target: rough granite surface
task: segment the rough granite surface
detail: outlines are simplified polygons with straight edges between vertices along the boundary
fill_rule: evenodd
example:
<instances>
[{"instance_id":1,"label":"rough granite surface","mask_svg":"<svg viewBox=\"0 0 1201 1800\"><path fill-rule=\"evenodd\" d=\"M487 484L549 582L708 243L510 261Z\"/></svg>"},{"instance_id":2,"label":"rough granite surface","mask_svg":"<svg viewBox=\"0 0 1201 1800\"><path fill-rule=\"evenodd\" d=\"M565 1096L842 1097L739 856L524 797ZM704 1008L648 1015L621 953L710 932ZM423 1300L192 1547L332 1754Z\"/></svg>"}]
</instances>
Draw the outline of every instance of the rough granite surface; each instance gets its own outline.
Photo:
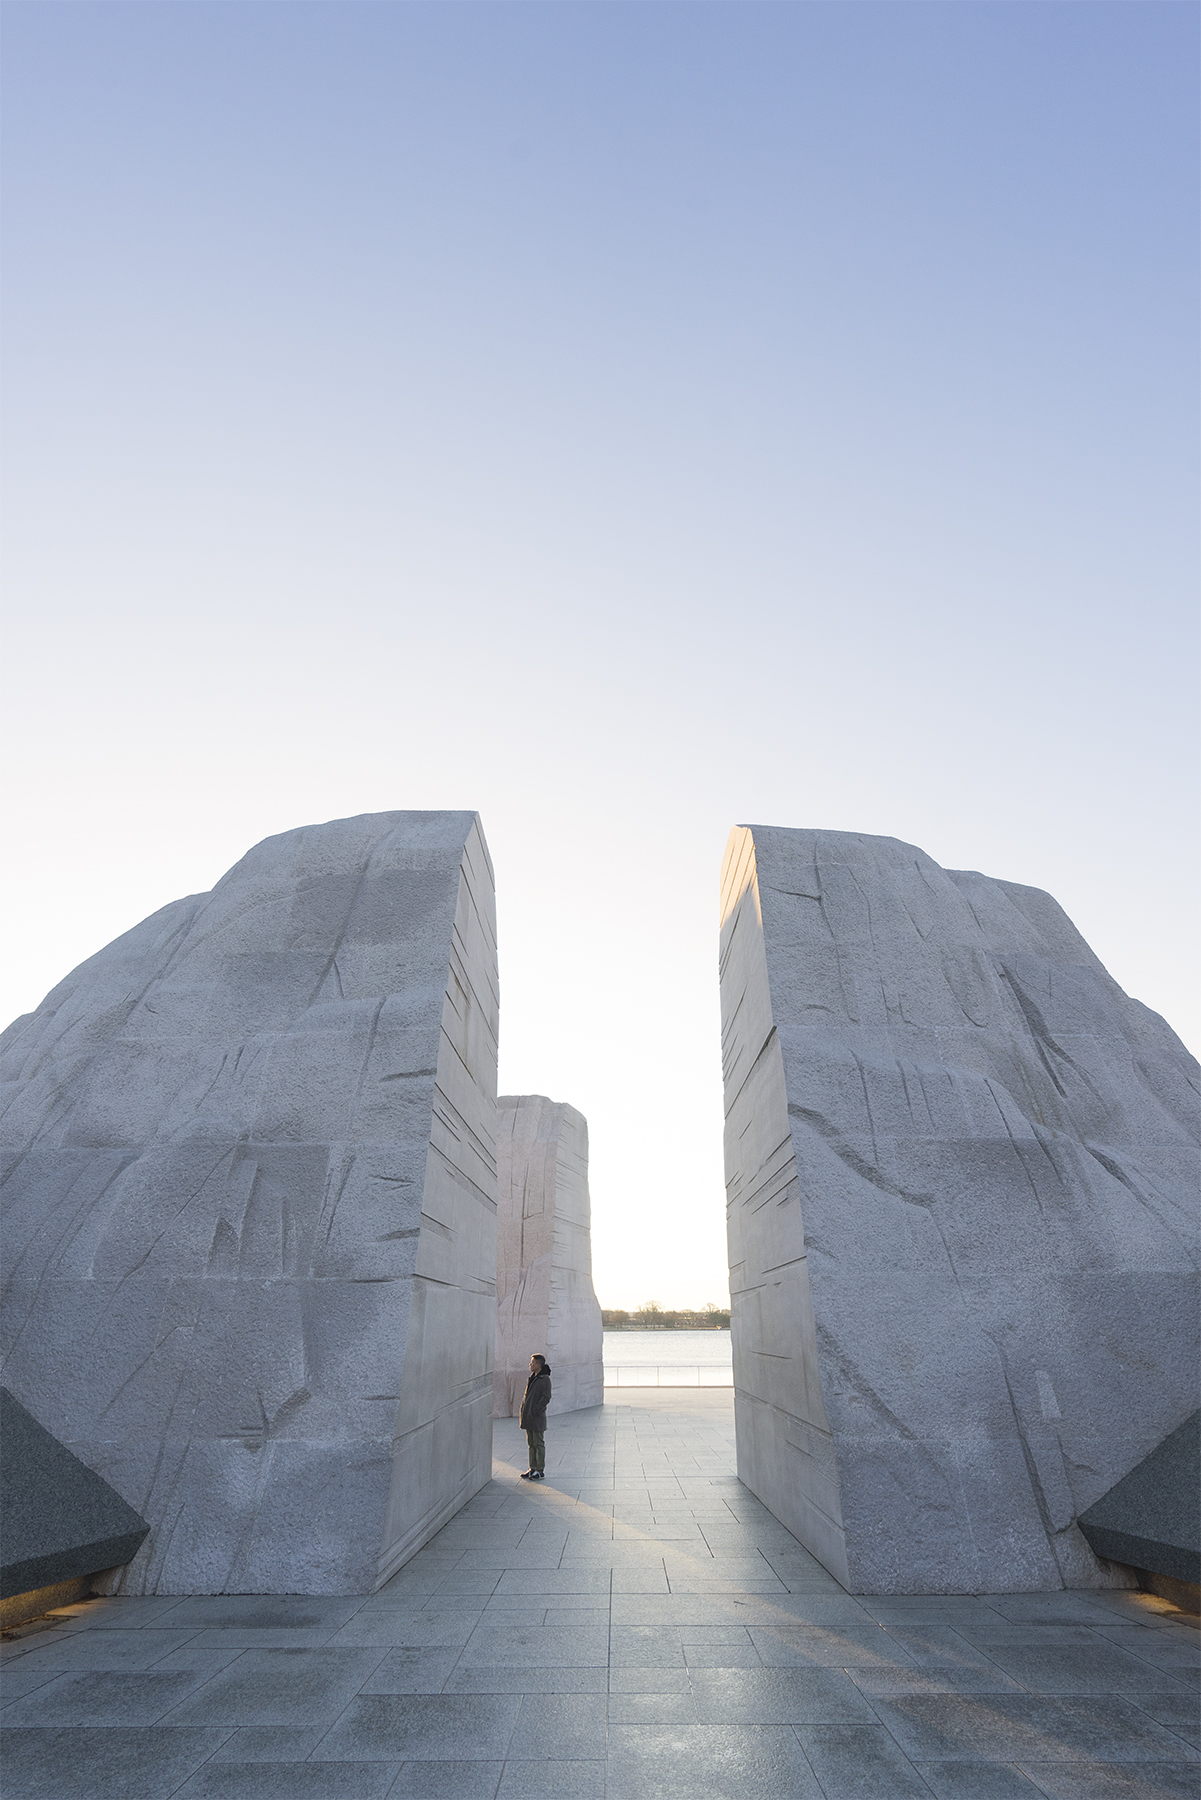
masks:
<instances>
[{"instance_id":1,"label":"rough granite surface","mask_svg":"<svg viewBox=\"0 0 1201 1800\"><path fill-rule=\"evenodd\" d=\"M1079 1518L1081 1530L1097 1554L1192 1585L1201 1584L1201 1412L1195 1413Z\"/></svg>"},{"instance_id":2,"label":"rough granite surface","mask_svg":"<svg viewBox=\"0 0 1201 1800\"><path fill-rule=\"evenodd\" d=\"M112 1488L49 1434L6 1388L0 1387L0 1598L6 1599L98 1573L128 1562L145 1538L149 1526Z\"/></svg>"},{"instance_id":3,"label":"rough granite surface","mask_svg":"<svg viewBox=\"0 0 1201 1800\"><path fill-rule=\"evenodd\" d=\"M374 1590L490 1478L496 1253L495 1086L498 1007L493 876L478 818L470 812L392 812L299 829L261 842L208 893L169 905L84 963L0 1040L5 1154L2 1318L5 1383L38 1420L150 1523L150 1535L113 1587L123 1593L342 1593Z\"/></svg>"},{"instance_id":4,"label":"rough granite surface","mask_svg":"<svg viewBox=\"0 0 1201 1800\"><path fill-rule=\"evenodd\" d=\"M1000 1593L1131 1583L1130 1572L1095 1557L1075 1521L1195 1409L1198 1361L1198 1065L1162 1018L1122 992L1049 894L975 873L943 870L919 849L889 838L754 826L732 831L722 874L721 975L733 1357L740 1478L853 1593Z\"/></svg>"},{"instance_id":5,"label":"rough granite surface","mask_svg":"<svg viewBox=\"0 0 1201 1800\"><path fill-rule=\"evenodd\" d=\"M587 1121L575 1108L538 1095L499 1098L497 1142L498 1182L497 1336L493 1410L496 1418L518 1415L532 1353L544 1354L552 1367L552 1415L603 1403L603 1336L601 1312L592 1283Z\"/></svg>"}]
</instances>

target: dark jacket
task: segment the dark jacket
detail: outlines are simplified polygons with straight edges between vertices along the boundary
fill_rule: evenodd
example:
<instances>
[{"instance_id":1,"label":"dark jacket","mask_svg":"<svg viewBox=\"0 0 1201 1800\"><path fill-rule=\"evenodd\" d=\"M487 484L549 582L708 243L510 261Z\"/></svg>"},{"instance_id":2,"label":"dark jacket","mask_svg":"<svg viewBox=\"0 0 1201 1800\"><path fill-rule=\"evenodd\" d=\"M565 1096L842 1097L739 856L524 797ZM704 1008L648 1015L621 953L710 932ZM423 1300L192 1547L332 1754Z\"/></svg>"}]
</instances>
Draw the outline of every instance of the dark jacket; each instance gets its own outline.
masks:
<instances>
[{"instance_id":1,"label":"dark jacket","mask_svg":"<svg viewBox=\"0 0 1201 1800\"><path fill-rule=\"evenodd\" d=\"M547 1406L551 1396L550 1366L546 1363L539 1373L528 1378L520 1410L519 1423L521 1429L544 1432L546 1428Z\"/></svg>"}]
</instances>

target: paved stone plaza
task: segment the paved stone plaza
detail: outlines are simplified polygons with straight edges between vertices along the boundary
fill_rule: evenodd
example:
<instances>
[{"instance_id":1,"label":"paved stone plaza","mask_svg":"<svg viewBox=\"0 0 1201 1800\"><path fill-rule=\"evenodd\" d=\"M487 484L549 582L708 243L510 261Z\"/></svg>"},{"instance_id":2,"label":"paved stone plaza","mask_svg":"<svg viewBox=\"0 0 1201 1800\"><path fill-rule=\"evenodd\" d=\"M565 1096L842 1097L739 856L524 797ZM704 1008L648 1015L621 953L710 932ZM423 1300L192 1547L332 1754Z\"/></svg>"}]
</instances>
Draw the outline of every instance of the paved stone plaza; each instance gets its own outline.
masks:
<instances>
[{"instance_id":1,"label":"paved stone plaza","mask_svg":"<svg viewBox=\"0 0 1201 1800\"><path fill-rule=\"evenodd\" d=\"M949 1800L1154 1800L1197 1795L1197 1633L1164 1601L1122 1592L875 1600L850 1597L735 1480L731 1390L608 1390L606 1405L550 1421L546 1483L520 1482L524 1443L514 1420L496 1423L494 1479L382 1591L371 1597L93 1599L4 1643L5 1800L513 1800L899 1800L930 1795Z\"/></svg>"}]
</instances>

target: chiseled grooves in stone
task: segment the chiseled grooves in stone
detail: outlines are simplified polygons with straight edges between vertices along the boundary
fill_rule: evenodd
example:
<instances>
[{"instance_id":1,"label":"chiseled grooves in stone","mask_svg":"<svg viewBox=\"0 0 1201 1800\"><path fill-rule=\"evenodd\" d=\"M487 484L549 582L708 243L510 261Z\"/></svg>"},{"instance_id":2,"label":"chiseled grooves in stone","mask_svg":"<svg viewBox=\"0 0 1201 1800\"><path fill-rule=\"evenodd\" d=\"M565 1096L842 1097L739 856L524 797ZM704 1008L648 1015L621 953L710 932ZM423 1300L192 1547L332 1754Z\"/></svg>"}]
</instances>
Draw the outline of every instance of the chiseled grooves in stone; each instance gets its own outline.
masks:
<instances>
[{"instance_id":1,"label":"chiseled grooves in stone","mask_svg":"<svg viewBox=\"0 0 1201 1800\"><path fill-rule=\"evenodd\" d=\"M739 1476L852 1592L999 1592L1127 1584L1126 1573L1094 1556L1074 1521L1194 1409L1197 1356L1198 1065L1162 1019L1122 993L1050 895L972 873L944 871L919 849L887 838L752 826L732 831L723 868L721 958L727 1189Z\"/></svg>"},{"instance_id":2,"label":"chiseled grooves in stone","mask_svg":"<svg viewBox=\"0 0 1201 1800\"><path fill-rule=\"evenodd\" d=\"M5 1035L4 1381L44 1425L151 1523L150 1536L119 1579L120 1592L369 1592L435 1532L490 1476L495 1250L495 1085L498 1006L492 870L477 816L469 812L393 812L298 829L258 844L211 892L170 905L87 961Z\"/></svg>"},{"instance_id":3,"label":"chiseled grooves in stone","mask_svg":"<svg viewBox=\"0 0 1201 1800\"><path fill-rule=\"evenodd\" d=\"M498 1101L497 1153L498 1171L497 1345L494 1381L494 1417L517 1415L532 1353L545 1354L552 1368L552 1415L603 1403L603 1336L601 1314L592 1284L587 1120L574 1108L539 1095L503 1096Z\"/></svg>"}]
</instances>

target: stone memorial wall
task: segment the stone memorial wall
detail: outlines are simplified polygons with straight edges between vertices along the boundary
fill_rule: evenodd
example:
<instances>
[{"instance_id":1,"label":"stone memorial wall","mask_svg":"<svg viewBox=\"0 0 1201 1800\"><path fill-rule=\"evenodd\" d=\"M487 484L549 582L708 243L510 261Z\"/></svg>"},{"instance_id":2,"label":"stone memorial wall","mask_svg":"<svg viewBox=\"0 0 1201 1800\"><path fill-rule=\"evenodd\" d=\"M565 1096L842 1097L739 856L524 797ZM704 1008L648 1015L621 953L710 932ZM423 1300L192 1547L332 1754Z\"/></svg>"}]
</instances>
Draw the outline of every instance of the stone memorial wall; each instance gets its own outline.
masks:
<instances>
[{"instance_id":1,"label":"stone memorial wall","mask_svg":"<svg viewBox=\"0 0 1201 1800\"><path fill-rule=\"evenodd\" d=\"M498 1004L493 875L479 820L471 812L390 812L304 828L259 843L211 892L172 903L83 964L4 1037L4 1381L24 1407L149 1523L149 1535L115 1585L127 1593L368 1592L381 1583L490 1478L496 1265L495 1101Z\"/></svg>"},{"instance_id":2,"label":"stone memorial wall","mask_svg":"<svg viewBox=\"0 0 1201 1800\"><path fill-rule=\"evenodd\" d=\"M499 1098L497 1149L499 1197L497 1282L498 1310L494 1417L517 1416L532 1353L544 1354L552 1367L552 1415L603 1403L603 1337L601 1311L592 1286L587 1121L574 1107L537 1095Z\"/></svg>"},{"instance_id":3,"label":"stone memorial wall","mask_svg":"<svg viewBox=\"0 0 1201 1800\"><path fill-rule=\"evenodd\" d=\"M733 1349L739 1477L852 1592L980 1593L1128 1583L1130 1574L1095 1557L1075 1521L1194 1411L1198 1347L1198 1067L1164 1020L1121 991L1049 894L974 873L943 870L920 850L889 838L754 826L732 832L722 874L721 984Z\"/></svg>"}]
</instances>

